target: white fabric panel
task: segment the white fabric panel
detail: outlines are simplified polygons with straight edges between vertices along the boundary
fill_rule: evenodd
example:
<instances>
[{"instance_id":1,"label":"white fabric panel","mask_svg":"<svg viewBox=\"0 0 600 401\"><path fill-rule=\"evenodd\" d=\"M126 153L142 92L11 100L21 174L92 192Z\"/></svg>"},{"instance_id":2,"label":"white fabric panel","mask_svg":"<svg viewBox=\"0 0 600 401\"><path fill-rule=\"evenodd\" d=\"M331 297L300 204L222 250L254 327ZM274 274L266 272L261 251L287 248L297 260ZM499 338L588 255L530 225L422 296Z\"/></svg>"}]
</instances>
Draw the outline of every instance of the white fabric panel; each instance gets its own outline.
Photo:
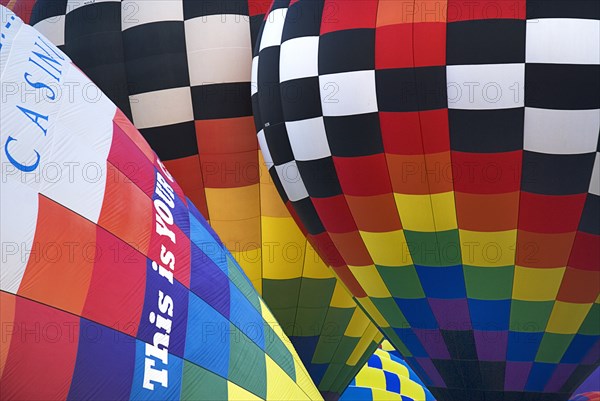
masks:
<instances>
[{"instance_id":1,"label":"white fabric panel","mask_svg":"<svg viewBox=\"0 0 600 401\"><path fill-rule=\"evenodd\" d=\"M264 130L261 129L258 133L257 135L260 148L262 152L265 163L266 167L270 169L273 165L273 160L268 146L266 140Z\"/></svg>"},{"instance_id":2,"label":"white fabric panel","mask_svg":"<svg viewBox=\"0 0 600 401\"><path fill-rule=\"evenodd\" d=\"M285 123L288 136L293 153L296 160L304 161L315 160L331 156L331 152L329 147L323 117L316 118Z\"/></svg>"},{"instance_id":3,"label":"white fabric panel","mask_svg":"<svg viewBox=\"0 0 600 401\"><path fill-rule=\"evenodd\" d=\"M524 106L524 96L523 96L525 64L491 64L489 65L461 65L447 66L448 105L450 109L478 110L515 108Z\"/></svg>"},{"instance_id":4,"label":"white fabric panel","mask_svg":"<svg viewBox=\"0 0 600 401\"><path fill-rule=\"evenodd\" d=\"M2 45L0 48L0 77L3 76L5 67L7 64L7 60L12 48L12 42L14 38L24 26L21 20L16 17L14 13L4 7L0 6L0 15L1 19L0 28L0 44ZM4 102L4 98L2 98L0 102L0 108ZM2 86L2 92L6 92L6 87Z\"/></svg>"},{"instance_id":5,"label":"white fabric panel","mask_svg":"<svg viewBox=\"0 0 600 401\"><path fill-rule=\"evenodd\" d=\"M260 44L259 51L272 46L277 46L281 45L282 33L285 20L285 17L287 13L287 8L285 9L278 9L271 11L267 18L264 28L263 33Z\"/></svg>"},{"instance_id":6,"label":"white fabric panel","mask_svg":"<svg viewBox=\"0 0 600 401\"><path fill-rule=\"evenodd\" d=\"M0 290L16 294L22 280L30 256L28 250L32 249L36 228L38 209L38 192L10 176L6 176L3 171L2 189L0 193L0 236L2 240L0 278ZM3 167L6 161L1 157Z\"/></svg>"},{"instance_id":7,"label":"white fabric panel","mask_svg":"<svg viewBox=\"0 0 600 401\"><path fill-rule=\"evenodd\" d=\"M62 15L43 20L37 23L34 27L43 35L47 38L54 44L57 46L61 46L65 44L65 21L66 17Z\"/></svg>"},{"instance_id":8,"label":"white fabric panel","mask_svg":"<svg viewBox=\"0 0 600 401\"><path fill-rule=\"evenodd\" d=\"M600 128L600 110L552 110L533 108L525 108L524 137L524 150L550 154L578 154L595 152Z\"/></svg>"},{"instance_id":9,"label":"white fabric panel","mask_svg":"<svg viewBox=\"0 0 600 401\"><path fill-rule=\"evenodd\" d=\"M600 64L600 20L545 18L532 21L527 24L526 35L526 62L531 63L585 64Z\"/></svg>"},{"instance_id":10,"label":"white fabric panel","mask_svg":"<svg viewBox=\"0 0 600 401\"><path fill-rule=\"evenodd\" d=\"M194 120L191 92L191 87L187 87L174 88L134 95L130 96L130 102L134 125L139 129L175 124Z\"/></svg>"},{"instance_id":11,"label":"white fabric panel","mask_svg":"<svg viewBox=\"0 0 600 401\"><path fill-rule=\"evenodd\" d=\"M182 0L153 0L149 1L129 0L122 0L122 20L121 18L122 31L140 25L154 22L175 21L183 21L183 5Z\"/></svg>"},{"instance_id":12,"label":"white fabric panel","mask_svg":"<svg viewBox=\"0 0 600 401\"><path fill-rule=\"evenodd\" d=\"M255 57L252 59L251 74L251 96L254 96L258 91L258 65L259 57Z\"/></svg>"},{"instance_id":13,"label":"white fabric panel","mask_svg":"<svg viewBox=\"0 0 600 401\"><path fill-rule=\"evenodd\" d=\"M48 197L81 215L94 223L98 222L103 203L107 176L107 160L112 142L113 130L113 120L117 107L91 83L87 77L76 68L71 68L64 76L65 82L75 83L80 90L75 90L73 101L64 100L64 106L57 117L56 125L47 134L53 138L52 167L47 168L40 192ZM95 102L92 96L98 93L102 94ZM60 174L56 173L57 167L60 167Z\"/></svg>"},{"instance_id":14,"label":"white fabric panel","mask_svg":"<svg viewBox=\"0 0 600 401\"><path fill-rule=\"evenodd\" d=\"M275 168L284 189L290 201L296 201L309 197L308 193L303 183L295 160L278 166L276 164Z\"/></svg>"},{"instance_id":15,"label":"white fabric panel","mask_svg":"<svg viewBox=\"0 0 600 401\"><path fill-rule=\"evenodd\" d=\"M378 111L376 90L375 71L370 70L366 71L359 71L331 74L319 76L320 91L322 108L324 116L343 116L370 113Z\"/></svg>"},{"instance_id":16,"label":"white fabric panel","mask_svg":"<svg viewBox=\"0 0 600 401\"><path fill-rule=\"evenodd\" d=\"M592 174L591 179L589 192L595 195L600 196L600 153L597 152Z\"/></svg>"},{"instance_id":17,"label":"white fabric panel","mask_svg":"<svg viewBox=\"0 0 600 401\"><path fill-rule=\"evenodd\" d=\"M318 76L318 57L319 37L302 37L289 40L281 44L280 63L280 82L284 82L289 80L308 77Z\"/></svg>"},{"instance_id":18,"label":"white fabric panel","mask_svg":"<svg viewBox=\"0 0 600 401\"><path fill-rule=\"evenodd\" d=\"M238 15L215 15L191 19L185 22L186 44L191 84L193 86L214 83L223 83L246 82L250 81L250 72L246 66L251 65L252 53L249 31L249 20Z\"/></svg>"}]
</instances>

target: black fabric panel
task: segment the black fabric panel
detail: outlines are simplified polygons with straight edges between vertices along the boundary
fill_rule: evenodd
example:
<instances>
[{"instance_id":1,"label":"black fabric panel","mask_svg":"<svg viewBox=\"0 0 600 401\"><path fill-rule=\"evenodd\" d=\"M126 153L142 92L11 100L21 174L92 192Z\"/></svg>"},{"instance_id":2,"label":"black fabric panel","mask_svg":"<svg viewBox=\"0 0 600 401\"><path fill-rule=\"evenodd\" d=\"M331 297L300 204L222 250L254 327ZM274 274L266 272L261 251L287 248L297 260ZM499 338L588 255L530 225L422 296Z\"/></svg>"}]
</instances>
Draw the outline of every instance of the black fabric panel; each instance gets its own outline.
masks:
<instances>
[{"instance_id":1,"label":"black fabric panel","mask_svg":"<svg viewBox=\"0 0 600 401\"><path fill-rule=\"evenodd\" d=\"M477 354L474 335L472 330L440 330L452 359L461 360L477 360Z\"/></svg>"},{"instance_id":2,"label":"black fabric panel","mask_svg":"<svg viewBox=\"0 0 600 401\"><path fill-rule=\"evenodd\" d=\"M383 145L380 128L378 113L370 113L357 115L332 117L324 117L324 123L330 149L333 156L344 157L360 156L377 154L383 152Z\"/></svg>"},{"instance_id":3,"label":"black fabric panel","mask_svg":"<svg viewBox=\"0 0 600 401\"><path fill-rule=\"evenodd\" d=\"M308 77L306 78L296 79L284 82L280 84L280 90L285 121L295 121L313 118L322 116L319 81L318 77Z\"/></svg>"},{"instance_id":4,"label":"black fabric panel","mask_svg":"<svg viewBox=\"0 0 600 401\"><path fill-rule=\"evenodd\" d=\"M187 20L194 18L203 16L216 15L235 14L233 15L247 16L249 12L247 0L183 0L183 7L184 19Z\"/></svg>"},{"instance_id":5,"label":"black fabric panel","mask_svg":"<svg viewBox=\"0 0 600 401\"><path fill-rule=\"evenodd\" d=\"M531 64L527 63L525 71L525 106L550 109L573 110L596 109L600 108L600 65L576 65L554 64Z\"/></svg>"},{"instance_id":6,"label":"black fabric panel","mask_svg":"<svg viewBox=\"0 0 600 401\"><path fill-rule=\"evenodd\" d=\"M123 39L125 54L125 61L131 89L133 94L145 93L160 90L181 87L190 86L184 27L184 23L177 21L167 21L140 25L123 31Z\"/></svg>"},{"instance_id":7,"label":"black fabric panel","mask_svg":"<svg viewBox=\"0 0 600 401\"><path fill-rule=\"evenodd\" d=\"M253 57L258 56L258 49L257 45L258 41L258 38L263 35L260 35L264 18L264 15L257 15L250 17L251 42L253 53Z\"/></svg>"},{"instance_id":8,"label":"black fabric panel","mask_svg":"<svg viewBox=\"0 0 600 401\"><path fill-rule=\"evenodd\" d=\"M342 190L339 183L332 157L325 158L308 161L296 161L300 173L308 193L311 197L320 198L331 197L342 194Z\"/></svg>"},{"instance_id":9,"label":"black fabric panel","mask_svg":"<svg viewBox=\"0 0 600 401\"><path fill-rule=\"evenodd\" d=\"M579 365L573 372L569 378L561 388L560 391L562 392L571 393L575 390L593 373L597 366L593 365Z\"/></svg>"},{"instance_id":10,"label":"black fabric panel","mask_svg":"<svg viewBox=\"0 0 600 401\"><path fill-rule=\"evenodd\" d=\"M461 373L458 366L457 361L451 359L449 360L445 360L431 359L434 365L440 374L448 388L463 388L464 386L462 378Z\"/></svg>"},{"instance_id":11,"label":"black fabric panel","mask_svg":"<svg viewBox=\"0 0 600 401\"><path fill-rule=\"evenodd\" d=\"M522 178L522 183L521 187L523 191L539 194L554 195L567 195L584 193L588 192L591 175L596 153L572 155L555 155L524 151L523 155Z\"/></svg>"},{"instance_id":12,"label":"black fabric panel","mask_svg":"<svg viewBox=\"0 0 600 401\"><path fill-rule=\"evenodd\" d=\"M374 70L375 66L375 29L353 29L327 33L321 36L319 43L318 66L319 75L353 71Z\"/></svg>"},{"instance_id":13,"label":"black fabric panel","mask_svg":"<svg viewBox=\"0 0 600 401\"><path fill-rule=\"evenodd\" d=\"M252 107L249 98L251 89L250 82L243 82L241 83L228 83L208 85L195 86L191 88L194 117L197 120L243 117L252 115Z\"/></svg>"},{"instance_id":14,"label":"black fabric panel","mask_svg":"<svg viewBox=\"0 0 600 401\"><path fill-rule=\"evenodd\" d=\"M548 18L571 18L594 19L600 19L600 2L593 0L527 0L527 19Z\"/></svg>"},{"instance_id":15,"label":"black fabric panel","mask_svg":"<svg viewBox=\"0 0 600 401\"><path fill-rule=\"evenodd\" d=\"M95 35L104 32L121 32L121 2L102 2L80 7L66 14L65 21L65 42L75 39L80 39L86 35ZM93 50L95 46L90 45ZM91 38L91 40L98 41Z\"/></svg>"},{"instance_id":16,"label":"black fabric panel","mask_svg":"<svg viewBox=\"0 0 600 401\"><path fill-rule=\"evenodd\" d=\"M479 361L475 360L458 360L458 365L463 378L464 388L471 392L471 395L468 395L472 398L474 394L481 395L483 394L478 390L484 389L483 385L482 378L479 365Z\"/></svg>"},{"instance_id":17,"label":"black fabric panel","mask_svg":"<svg viewBox=\"0 0 600 401\"><path fill-rule=\"evenodd\" d=\"M317 235L324 232L325 229L318 215L310 198L305 198L298 201L292 202L294 209L303 223L307 231L312 235Z\"/></svg>"},{"instance_id":18,"label":"black fabric panel","mask_svg":"<svg viewBox=\"0 0 600 401\"><path fill-rule=\"evenodd\" d=\"M501 391L504 389L505 379L505 374L506 362L479 361L479 369L481 376L481 388L491 391L498 390L496 391Z\"/></svg>"},{"instance_id":19,"label":"black fabric panel","mask_svg":"<svg viewBox=\"0 0 600 401\"><path fill-rule=\"evenodd\" d=\"M261 118L264 124L276 124L284 121L283 115L280 86L279 81L279 70L280 46L274 46L262 50L259 57L258 74L259 102L259 106L261 113Z\"/></svg>"},{"instance_id":20,"label":"black fabric panel","mask_svg":"<svg viewBox=\"0 0 600 401\"><path fill-rule=\"evenodd\" d=\"M284 123L280 123L273 125L265 126L264 130L266 142L275 165L282 165L295 159L294 158L291 146L288 137L287 131Z\"/></svg>"},{"instance_id":21,"label":"black fabric panel","mask_svg":"<svg viewBox=\"0 0 600 401\"><path fill-rule=\"evenodd\" d=\"M289 199L285 190L274 167L269 169L269 174L279 195L285 204L286 203L290 200Z\"/></svg>"},{"instance_id":22,"label":"black fabric panel","mask_svg":"<svg viewBox=\"0 0 600 401\"><path fill-rule=\"evenodd\" d=\"M588 193L579 226L579 230L591 234L600 235L600 197L594 194Z\"/></svg>"},{"instance_id":23,"label":"black fabric panel","mask_svg":"<svg viewBox=\"0 0 600 401\"><path fill-rule=\"evenodd\" d=\"M439 388L429 386L431 392L437 400L452 401L568 401L570 394L564 393L550 393L528 392L518 392L504 391L500 392L490 391L475 391L456 389Z\"/></svg>"},{"instance_id":24,"label":"black fabric panel","mask_svg":"<svg viewBox=\"0 0 600 401\"><path fill-rule=\"evenodd\" d=\"M292 5L288 10L286 16L286 21L282 35L282 43L287 40L294 38L310 36L319 36L320 32L322 13L323 15L324 0L313 0L309 1L300 1Z\"/></svg>"},{"instance_id":25,"label":"black fabric panel","mask_svg":"<svg viewBox=\"0 0 600 401\"><path fill-rule=\"evenodd\" d=\"M30 19L30 25L34 25L39 22L46 19L53 17L65 15L67 10L67 6L68 0L38 0L34 2ZM18 2L14 11L18 14L19 10L19 4Z\"/></svg>"},{"instance_id":26,"label":"black fabric panel","mask_svg":"<svg viewBox=\"0 0 600 401\"><path fill-rule=\"evenodd\" d=\"M524 108L515 108L513 109L481 110L471 110L449 109L449 120L451 149L457 151L483 153L493 153L519 150L523 149L524 125Z\"/></svg>"},{"instance_id":27,"label":"black fabric panel","mask_svg":"<svg viewBox=\"0 0 600 401\"><path fill-rule=\"evenodd\" d=\"M388 112L408 112L441 109L447 107L447 95L446 70L444 66L390 69L376 71L376 79L378 107L379 111Z\"/></svg>"},{"instance_id":28,"label":"black fabric panel","mask_svg":"<svg viewBox=\"0 0 600 401\"><path fill-rule=\"evenodd\" d=\"M165 160L173 160L198 154L196 135L194 122L190 121L171 125L141 129L139 130L143 136L148 142L152 149L155 150L160 159Z\"/></svg>"},{"instance_id":29,"label":"black fabric panel","mask_svg":"<svg viewBox=\"0 0 600 401\"><path fill-rule=\"evenodd\" d=\"M478 20L454 22L447 25L447 65L486 64L511 63L525 63L525 31L526 21L513 19L488 19L486 20Z\"/></svg>"}]
</instances>

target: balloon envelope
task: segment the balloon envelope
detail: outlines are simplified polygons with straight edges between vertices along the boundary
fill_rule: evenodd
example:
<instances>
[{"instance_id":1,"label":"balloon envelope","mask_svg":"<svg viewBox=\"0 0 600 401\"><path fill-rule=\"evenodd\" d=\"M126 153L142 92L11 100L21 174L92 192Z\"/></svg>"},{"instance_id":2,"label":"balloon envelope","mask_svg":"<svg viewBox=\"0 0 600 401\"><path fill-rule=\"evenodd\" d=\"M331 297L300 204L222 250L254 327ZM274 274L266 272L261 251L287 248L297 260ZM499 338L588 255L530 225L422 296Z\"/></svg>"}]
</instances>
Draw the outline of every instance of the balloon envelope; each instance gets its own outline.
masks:
<instances>
[{"instance_id":1,"label":"balloon envelope","mask_svg":"<svg viewBox=\"0 0 600 401\"><path fill-rule=\"evenodd\" d=\"M4 400L95 400L322 399L293 347L242 270L130 121L59 49L1 5L0 69L3 98L0 125L2 152L3 179L0 185L3 256L0 272L0 315L3 339L0 343L0 398Z\"/></svg>"},{"instance_id":2,"label":"balloon envelope","mask_svg":"<svg viewBox=\"0 0 600 401\"><path fill-rule=\"evenodd\" d=\"M600 6L598 2L564 1L467 2L463 1L276 1L260 32L253 67L254 108L260 144L274 180L286 203L300 216L312 242L439 400L523 399L564 400L599 364L600 225L600 163L598 139L600 122Z\"/></svg>"},{"instance_id":3,"label":"balloon envelope","mask_svg":"<svg viewBox=\"0 0 600 401\"><path fill-rule=\"evenodd\" d=\"M207 219L244 270L294 344L313 379L323 393L337 398L376 347L382 336L308 242L279 197L262 161L251 112L250 85L252 46L270 1L239 0L211 1L95 2L91 3L38 0L33 7L32 24L50 38L128 115L194 203Z\"/></svg>"}]
</instances>

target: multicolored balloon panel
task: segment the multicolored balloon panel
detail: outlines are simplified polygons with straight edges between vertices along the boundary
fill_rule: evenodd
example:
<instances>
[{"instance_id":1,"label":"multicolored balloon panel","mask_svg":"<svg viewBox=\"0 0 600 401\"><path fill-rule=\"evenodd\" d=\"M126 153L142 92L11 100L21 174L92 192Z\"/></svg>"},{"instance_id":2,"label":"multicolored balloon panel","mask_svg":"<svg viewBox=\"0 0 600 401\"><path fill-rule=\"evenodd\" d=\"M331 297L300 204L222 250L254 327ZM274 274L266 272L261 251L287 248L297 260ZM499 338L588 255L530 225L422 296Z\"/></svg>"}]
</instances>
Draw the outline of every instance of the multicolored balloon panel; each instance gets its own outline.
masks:
<instances>
[{"instance_id":1,"label":"multicolored balloon panel","mask_svg":"<svg viewBox=\"0 0 600 401\"><path fill-rule=\"evenodd\" d=\"M276 0L259 34L253 65L253 104L260 145L282 198L299 216L317 250L333 268L439 400L523 399L564 401L600 362L600 224L600 161L598 140L600 119L600 3L584 1L347 1Z\"/></svg>"},{"instance_id":2,"label":"multicolored balloon panel","mask_svg":"<svg viewBox=\"0 0 600 401\"><path fill-rule=\"evenodd\" d=\"M391 351L379 348L371 357L342 395L339 401L365 401L369 400L378 401L436 401L432 395L412 369L399 357Z\"/></svg>"},{"instance_id":3,"label":"multicolored balloon panel","mask_svg":"<svg viewBox=\"0 0 600 401\"><path fill-rule=\"evenodd\" d=\"M0 299L2 336L0 358L0 391L2 400L164 400L235 399L239 400L322 399L301 361L271 313L236 262L126 116L53 44L2 6L0 53L3 98L0 125L2 146L1 231L3 245L0 278Z\"/></svg>"},{"instance_id":4,"label":"multicolored balloon panel","mask_svg":"<svg viewBox=\"0 0 600 401\"><path fill-rule=\"evenodd\" d=\"M380 333L314 250L280 199L266 169L257 143L251 111L250 86L252 47L270 1L256 0L196 1L189 0L140 2L134 1L92 2L39 0L29 8L30 0L23 0L14 4L24 10L33 8L32 23L70 56L74 61L131 119L220 237L247 274L294 344L313 379L323 393L337 398L381 340Z\"/></svg>"}]
</instances>

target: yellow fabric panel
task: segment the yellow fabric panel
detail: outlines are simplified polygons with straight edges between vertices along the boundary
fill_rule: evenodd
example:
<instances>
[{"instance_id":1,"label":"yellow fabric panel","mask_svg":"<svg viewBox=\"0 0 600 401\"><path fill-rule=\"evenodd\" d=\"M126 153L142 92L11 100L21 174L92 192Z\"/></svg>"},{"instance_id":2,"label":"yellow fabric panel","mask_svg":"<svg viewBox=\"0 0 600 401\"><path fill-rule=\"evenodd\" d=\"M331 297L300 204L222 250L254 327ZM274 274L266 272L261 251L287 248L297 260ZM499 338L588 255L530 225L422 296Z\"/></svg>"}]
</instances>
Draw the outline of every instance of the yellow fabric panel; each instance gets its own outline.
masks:
<instances>
[{"instance_id":1,"label":"yellow fabric panel","mask_svg":"<svg viewBox=\"0 0 600 401\"><path fill-rule=\"evenodd\" d=\"M356 308L344 333L345 336L354 337L361 337L365 332L367 328L371 322L360 308Z\"/></svg>"},{"instance_id":2,"label":"yellow fabric panel","mask_svg":"<svg viewBox=\"0 0 600 401\"><path fill-rule=\"evenodd\" d=\"M417 383L411 380L407 377L399 376L400 380L400 384L401 392L404 395L412 398L416 401L425 401L426 396L423 387Z\"/></svg>"},{"instance_id":3,"label":"yellow fabric panel","mask_svg":"<svg viewBox=\"0 0 600 401\"><path fill-rule=\"evenodd\" d=\"M385 359L381 358L382 365L382 369L395 374L399 376L408 377L406 378L410 377L410 373L406 367L396 362L391 359Z\"/></svg>"},{"instance_id":4,"label":"yellow fabric panel","mask_svg":"<svg viewBox=\"0 0 600 401\"><path fill-rule=\"evenodd\" d=\"M243 220L225 220L211 219L210 223L212 227L218 234L225 246L232 252L238 252L246 250L256 249L260 246L261 240L261 225L260 217Z\"/></svg>"},{"instance_id":5,"label":"yellow fabric panel","mask_svg":"<svg viewBox=\"0 0 600 401\"><path fill-rule=\"evenodd\" d=\"M326 279L334 277L333 270L329 268L317 253L309 242L307 240L305 253L304 264L303 277L317 279Z\"/></svg>"},{"instance_id":6,"label":"yellow fabric panel","mask_svg":"<svg viewBox=\"0 0 600 401\"><path fill-rule=\"evenodd\" d=\"M567 268L532 268L515 266L515 271L513 287L513 299L529 301L554 301L558 293L564 273Z\"/></svg>"},{"instance_id":7,"label":"yellow fabric panel","mask_svg":"<svg viewBox=\"0 0 600 401\"><path fill-rule=\"evenodd\" d=\"M434 213L434 216L436 231L446 231L458 228L457 222L455 201L454 192L450 191L451 192L440 193L431 195L431 200Z\"/></svg>"},{"instance_id":8,"label":"yellow fabric panel","mask_svg":"<svg viewBox=\"0 0 600 401\"><path fill-rule=\"evenodd\" d=\"M358 300L364 309L365 309L372 319L379 327L384 328L391 327L387 321L368 297L363 298L358 298Z\"/></svg>"},{"instance_id":9,"label":"yellow fabric panel","mask_svg":"<svg viewBox=\"0 0 600 401\"><path fill-rule=\"evenodd\" d=\"M266 368L268 380L267 393L267 399L274 400L283 400L287 399L292 400L323 400L314 384L311 386L301 385L299 381L299 386L267 355L265 355L266 361ZM314 392L309 388L314 387ZM310 392L308 394L303 391L305 391Z\"/></svg>"},{"instance_id":10,"label":"yellow fabric panel","mask_svg":"<svg viewBox=\"0 0 600 401\"><path fill-rule=\"evenodd\" d=\"M252 393L240 387L233 382L227 381L228 393L228 401L262 401L263 399ZM272 385L269 380L266 385L268 386Z\"/></svg>"},{"instance_id":11,"label":"yellow fabric panel","mask_svg":"<svg viewBox=\"0 0 600 401\"><path fill-rule=\"evenodd\" d=\"M252 283L254 287L262 297L262 272L261 249L257 248L258 249L251 250L244 252L231 252L233 256L241 267Z\"/></svg>"},{"instance_id":12,"label":"yellow fabric panel","mask_svg":"<svg viewBox=\"0 0 600 401\"><path fill-rule=\"evenodd\" d=\"M358 343L352 353L348 359L347 364L353 366L357 364L362 356L363 356L366 349L371 343L378 330L375 325L369 325L365 331L365 333L360 339Z\"/></svg>"},{"instance_id":13,"label":"yellow fabric panel","mask_svg":"<svg viewBox=\"0 0 600 401\"><path fill-rule=\"evenodd\" d=\"M571 303L556 301L549 319L546 331L551 333L560 334L576 334L592 306L592 303L584 304Z\"/></svg>"},{"instance_id":14,"label":"yellow fabric panel","mask_svg":"<svg viewBox=\"0 0 600 401\"><path fill-rule=\"evenodd\" d=\"M296 225L292 218L278 218L262 216L262 246L263 278L268 279L289 279L301 277L303 269L306 239Z\"/></svg>"},{"instance_id":15,"label":"yellow fabric panel","mask_svg":"<svg viewBox=\"0 0 600 401\"><path fill-rule=\"evenodd\" d=\"M372 368L365 366L360 370L355 379L356 386L373 388L386 389L386 380L384 372L381 370Z\"/></svg>"},{"instance_id":16,"label":"yellow fabric panel","mask_svg":"<svg viewBox=\"0 0 600 401\"><path fill-rule=\"evenodd\" d=\"M369 266L348 266L349 268L368 296L379 298L385 298L392 297L387 287L376 268L373 264Z\"/></svg>"},{"instance_id":17,"label":"yellow fabric panel","mask_svg":"<svg viewBox=\"0 0 600 401\"><path fill-rule=\"evenodd\" d=\"M408 250L407 244L403 230L387 232L380 233L359 231L360 234L369 252L374 263L378 265L387 266L403 266L412 264L412 259Z\"/></svg>"},{"instance_id":18,"label":"yellow fabric panel","mask_svg":"<svg viewBox=\"0 0 600 401\"><path fill-rule=\"evenodd\" d=\"M489 267L509 266L515 264L515 247L517 230L513 230L493 232L477 232L465 230L459 230L462 258L463 264L472 266Z\"/></svg>"},{"instance_id":19,"label":"yellow fabric panel","mask_svg":"<svg viewBox=\"0 0 600 401\"><path fill-rule=\"evenodd\" d=\"M407 230L426 232L431 232L435 231L434 218L432 208L432 203L429 195L408 195L395 193L394 195L397 207L402 223L403 228Z\"/></svg>"},{"instance_id":20,"label":"yellow fabric panel","mask_svg":"<svg viewBox=\"0 0 600 401\"><path fill-rule=\"evenodd\" d=\"M289 212L278 193L266 166L261 152L259 149L260 182L260 194L261 212L263 216L276 217L291 217Z\"/></svg>"},{"instance_id":21,"label":"yellow fabric panel","mask_svg":"<svg viewBox=\"0 0 600 401\"><path fill-rule=\"evenodd\" d=\"M330 303L330 307L343 308L352 308L357 306L355 302L346 288L338 279L335 285L333 294Z\"/></svg>"},{"instance_id":22,"label":"yellow fabric panel","mask_svg":"<svg viewBox=\"0 0 600 401\"><path fill-rule=\"evenodd\" d=\"M386 339L381 344L381 349L384 351L395 351L395 349L391 343ZM387 352L383 352L380 354L384 354L388 356L389 358L389 354ZM378 349L377 351L379 351Z\"/></svg>"},{"instance_id":23,"label":"yellow fabric panel","mask_svg":"<svg viewBox=\"0 0 600 401\"><path fill-rule=\"evenodd\" d=\"M254 185L232 188L205 188L205 192L210 216L212 220L244 220L260 216L260 204L259 200L260 192L259 183Z\"/></svg>"}]
</instances>

